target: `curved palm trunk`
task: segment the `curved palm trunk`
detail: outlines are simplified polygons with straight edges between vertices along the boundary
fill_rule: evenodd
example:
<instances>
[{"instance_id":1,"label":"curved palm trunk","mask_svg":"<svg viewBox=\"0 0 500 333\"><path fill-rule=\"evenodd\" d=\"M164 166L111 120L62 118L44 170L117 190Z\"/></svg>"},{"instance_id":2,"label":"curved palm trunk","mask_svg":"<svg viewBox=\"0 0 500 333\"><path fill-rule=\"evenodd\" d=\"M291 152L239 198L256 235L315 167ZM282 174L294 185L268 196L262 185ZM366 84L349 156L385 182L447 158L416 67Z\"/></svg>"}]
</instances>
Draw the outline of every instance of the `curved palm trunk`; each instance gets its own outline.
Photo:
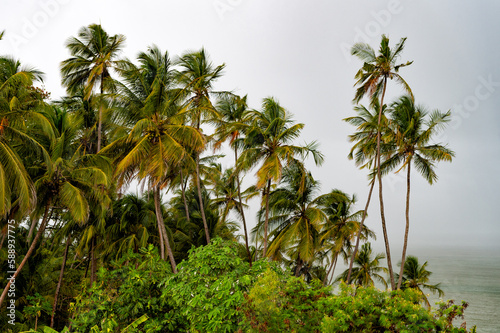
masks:
<instances>
[{"instance_id":1,"label":"curved palm trunk","mask_svg":"<svg viewBox=\"0 0 500 333\"><path fill-rule=\"evenodd\" d=\"M49 219L49 211L51 204L51 200L50 198L48 202L47 202L42 222L28 251L20 264L17 269L14 273L9 280L0 297L0 307L1 307L6 297L11 284L15 280L33 252L35 248L45 229Z\"/></svg>"},{"instance_id":2,"label":"curved palm trunk","mask_svg":"<svg viewBox=\"0 0 500 333\"><path fill-rule=\"evenodd\" d=\"M242 202L240 186L239 174L236 175L237 187L239 203L238 207L240 211L242 218L243 225L244 229L245 243L247 253L250 267L252 266L252 260L248 242L248 235L247 230L246 221L243 209ZM235 153L235 166L236 166L238 158L237 150L236 148L234 149Z\"/></svg>"},{"instance_id":3,"label":"curved palm trunk","mask_svg":"<svg viewBox=\"0 0 500 333\"><path fill-rule=\"evenodd\" d=\"M332 272L333 275L332 271L332 269L334 273L338 257L338 252L336 252L335 255L332 256L332 261L323 281L323 285L326 286L328 281L329 281L329 277Z\"/></svg>"},{"instance_id":4,"label":"curved palm trunk","mask_svg":"<svg viewBox=\"0 0 500 333\"><path fill-rule=\"evenodd\" d=\"M265 215L264 232L263 257L266 257L267 252L268 240L268 232L269 212L269 199L271 183L271 180L268 180L267 188L266 192Z\"/></svg>"},{"instance_id":5,"label":"curved palm trunk","mask_svg":"<svg viewBox=\"0 0 500 333\"><path fill-rule=\"evenodd\" d=\"M186 218L188 223L190 222L190 218L189 209L186 198L185 193L185 187L183 174L182 169L182 167L180 167L181 188L181 192L184 205L185 209Z\"/></svg>"},{"instance_id":6,"label":"curved palm trunk","mask_svg":"<svg viewBox=\"0 0 500 333\"><path fill-rule=\"evenodd\" d=\"M396 285L395 285L391 259L390 250L386 225L385 216L383 197L382 185L381 166L381 151L380 147L381 143L381 127L380 129L382 115L383 105L383 101L385 96L387 81L387 77L384 77L384 86L380 104L378 119L377 140L377 175L379 186L379 192L380 210L382 226L387 259L388 267L392 290L395 290Z\"/></svg>"},{"instance_id":7,"label":"curved palm trunk","mask_svg":"<svg viewBox=\"0 0 500 333\"><path fill-rule=\"evenodd\" d=\"M196 158L196 182L199 201L200 206L200 210L204 226L207 244L210 244L210 237L208 225L206 219L204 208L203 200L202 197L201 186L200 181L201 183L199 172L199 155L197 155Z\"/></svg>"},{"instance_id":8,"label":"curved palm trunk","mask_svg":"<svg viewBox=\"0 0 500 333\"><path fill-rule=\"evenodd\" d=\"M59 278L58 284L56 288L53 305L53 309L51 317L50 328L54 328L54 319L59 295L63 280L63 276L67 259L68 252L69 250L69 246L71 242L71 234L69 234L68 237L63 257L63 260Z\"/></svg>"},{"instance_id":9,"label":"curved palm trunk","mask_svg":"<svg viewBox=\"0 0 500 333\"><path fill-rule=\"evenodd\" d=\"M362 219L360 223L360 227L357 234L356 238L356 242L354 250L351 255L348 274L346 283L350 285L353 266L353 264L355 260L356 255L358 251L361 235L369 206L375 182L375 178L373 178L372 181L369 192L367 202L364 209Z\"/></svg>"},{"instance_id":10,"label":"curved palm trunk","mask_svg":"<svg viewBox=\"0 0 500 333\"><path fill-rule=\"evenodd\" d=\"M408 163L407 181L407 185L406 208L406 225L405 229L404 242L402 254L401 265L398 282L397 286L397 290L401 288L403 274L406 255L409 231L409 216L410 194L410 173L411 159Z\"/></svg>"},{"instance_id":11,"label":"curved palm trunk","mask_svg":"<svg viewBox=\"0 0 500 333\"><path fill-rule=\"evenodd\" d=\"M160 187L158 184L155 188L154 193L154 200L157 219L158 224L162 230L160 230L160 233L162 233L165 244L166 251L170 261L172 268L173 273L177 273L176 263L170 246L164 223L161 209L160 196ZM162 236L161 234L160 237Z\"/></svg>"},{"instance_id":12,"label":"curved palm trunk","mask_svg":"<svg viewBox=\"0 0 500 333\"><path fill-rule=\"evenodd\" d=\"M31 225L30 228L27 238L28 243L30 242L35 229L38 224L38 218L37 220L33 220Z\"/></svg>"}]
</instances>

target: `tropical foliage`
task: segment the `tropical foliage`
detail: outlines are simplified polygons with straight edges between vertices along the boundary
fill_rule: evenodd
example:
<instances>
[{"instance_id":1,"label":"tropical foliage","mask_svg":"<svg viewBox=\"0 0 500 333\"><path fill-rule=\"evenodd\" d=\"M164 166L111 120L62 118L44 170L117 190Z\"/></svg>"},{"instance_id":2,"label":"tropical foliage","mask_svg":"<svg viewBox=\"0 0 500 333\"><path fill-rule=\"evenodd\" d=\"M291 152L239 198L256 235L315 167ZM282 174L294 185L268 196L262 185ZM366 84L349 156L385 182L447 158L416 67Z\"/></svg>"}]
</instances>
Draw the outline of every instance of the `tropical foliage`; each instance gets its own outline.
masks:
<instances>
[{"instance_id":1,"label":"tropical foliage","mask_svg":"<svg viewBox=\"0 0 500 333\"><path fill-rule=\"evenodd\" d=\"M466 332L452 327L452 317L462 315L466 305L441 304L436 312L422 307L419 302L427 303L422 288L441 293L439 286L429 283L430 272L413 257L406 258L409 218L410 166L416 169L431 184L437 180L435 166L438 161L450 161L455 154L444 144L432 142L432 138L448 121L449 113L429 112L415 104L411 89L399 74L398 58L404 46L405 38L391 50L388 38L383 35L379 55L367 44L355 44L352 52L365 63L356 76L355 104L369 96L370 106L355 105L356 115L345 119L357 129L350 137L354 145L350 155L359 167L369 169L370 191L364 210L357 208L356 196L339 189L324 189L306 166L312 162L319 166L324 161L317 142L299 144L305 124L296 122L290 112L273 97L264 97L259 109L251 109L247 97L216 87L225 70L225 64L213 64L205 48L174 57L154 44L131 60L121 57L126 36L108 34L99 23L83 27L65 43L71 57L59 64L66 95L52 101L50 93L39 87L44 73L10 56L0 56L0 276L5 283L0 301L0 332L38 331L49 332L140 332L381 331ZM376 236L364 223L375 182L379 183L379 198L383 214L382 176L406 168L408 177L406 210L407 225L398 286L394 284L384 217L382 213L388 267L382 267L383 255L373 255L369 241ZM393 78L409 93L388 105L384 104L387 82ZM335 271L338 261L350 262L351 268L336 278ZM401 290L390 292L372 288L377 281ZM332 285L341 280L350 283L334 293ZM257 200L260 204L254 217L248 207ZM232 166L218 160L229 152Z\"/></svg>"}]
</instances>

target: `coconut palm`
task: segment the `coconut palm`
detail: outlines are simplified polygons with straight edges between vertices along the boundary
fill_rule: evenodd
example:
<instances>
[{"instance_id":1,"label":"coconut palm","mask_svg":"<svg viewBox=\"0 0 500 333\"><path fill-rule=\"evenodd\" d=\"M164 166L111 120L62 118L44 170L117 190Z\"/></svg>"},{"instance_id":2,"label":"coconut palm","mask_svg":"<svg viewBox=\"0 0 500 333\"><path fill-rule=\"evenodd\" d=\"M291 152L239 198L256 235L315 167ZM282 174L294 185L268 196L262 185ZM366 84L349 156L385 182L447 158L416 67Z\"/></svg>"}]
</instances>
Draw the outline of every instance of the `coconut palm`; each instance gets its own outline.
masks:
<instances>
[{"instance_id":1,"label":"coconut palm","mask_svg":"<svg viewBox=\"0 0 500 333\"><path fill-rule=\"evenodd\" d=\"M108 178L105 172L98 168L92 156L82 156L78 150L71 156L65 156L65 148L68 144L67 137L61 132L57 137L51 140L49 145L50 159L46 159L41 167L45 170L43 175L35 181L35 187L38 191L37 196L38 206L43 207L42 220L37 232L26 254L4 290L0 299L0 306L3 302L11 283L18 275L35 249L38 242L41 238L49 221L52 209L56 207L60 209L65 209L74 222L82 224L89 218L89 204L87 198L96 198L98 202L102 195L103 187L108 186Z\"/></svg>"},{"instance_id":2,"label":"coconut palm","mask_svg":"<svg viewBox=\"0 0 500 333\"><path fill-rule=\"evenodd\" d=\"M204 140L199 131L192 127L184 125L183 120L178 114L178 91L174 89L173 73L171 69L171 63L167 52L162 53L158 47L153 46L147 51L139 54L138 58L140 65L136 66L130 62L124 64L120 70L125 80L125 84L120 87L120 95L123 105L123 117L131 122L133 126L128 136L117 140L107 147L103 152L112 154L118 152L116 174L120 176L120 185L135 178L146 180L149 186L153 191L160 239L160 252L163 258L166 249L173 271L176 272L176 265L164 223L161 205L160 192L166 185L165 180L169 170L176 167L183 159L190 158L190 151L199 151L204 146Z\"/></svg>"},{"instance_id":3,"label":"coconut palm","mask_svg":"<svg viewBox=\"0 0 500 333\"><path fill-rule=\"evenodd\" d=\"M426 289L432 292L433 294L438 293L440 297L444 297L444 293L442 289L440 289L440 284L429 284L429 278L433 273L426 269L428 264L427 260L424 264L420 265L417 257L409 255L406 259L402 272L402 278L403 282L401 286L402 289L409 288L413 288L419 290L422 294L422 299L425 304L430 308L430 304L423 290ZM398 263L398 266L401 266L401 263ZM396 274L398 278L400 277Z\"/></svg>"},{"instance_id":4,"label":"coconut palm","mask_svg":"<svg viewBox=\"0 0 500 333\"><path fill-rule=\"evenodd\" d=\"M260 164L257 174L257 181L256 188L263 190L262 198L264 203L265 213L263 243L263 256L267 255L268 242L269 206L269 198L271 190L271 185L279 183L282 176L284 167L291 165L298 162L297 157L305 158L309 153L313 155L314 160L317 165L321 164L323 160L323 155L318 151L316 141L304 146L292 145L293 140L299 136L304 124L294 124L290 113L285 110L277 101L272 98L264 98L262 106L262 111L253 113L254 117L254 121L249 129L244 142L244 149L238 161L238 167L243 170L252 168L254 165Z\"/></svg>"},{"instance_id":5,"label":"coconut palm","mask_svg":"<svg viewBox=\"0 0 500 333\"><path fill-rule=\"evenodd\" d=\"M410 222L409 218L410 202L410 177L411 165L413 164L417 170L431 185L438 179L434 169L436 162L443 161L451 162L454 152L449 149L445 146L438 144L431 144L430 141L434 135L438 133L451 118L450 112L442 113L436 110L429 115L424 107L416 105L410 96L403 96L392 105L390 125L395 145L395 151L390 158L385 161L381 167L383 174L401 165L398 171L407 168L407 183L406 206L405 214L406 218L406 222L403 248L401 261L402 263L397 286L398 290L401 286L407 246Z\"/></svg>"},{"instance_id":6,"label":"coconut palm","mask_svg":"<svg viewBox=\"0 0 500 333\"><path fill-rule=\"evenodd\" d=\"M236 166L238 162L238 151L242 141L241 135L249 128L249 124L251 121L250 112L247 105L247 96L241 97L233 95L223 96L217 103L217 109L221 117L220 123L218 126L216 135L218 138L216 145L216 147L229 138L229 143L232 147L234 151L235 165ZM248 235L246 221L242 203L240 180L239 174L237 173L238 169L235 169L234 177L236 181L239 204L238 208L243 224L246 249L250 265L252 264L251 255L248 242Z\"/></svg>"},{"instance_id":7,"label":"coconut palm","mask_svg":"<svg viewBox=\"0 0 500 333\"><path fill-rule=\"evenodd\" d=\"M310 172L306 171L300 163L296 163L286 168L283 173L282 185L270 193L269 199L270 219L269 217L270 241L267 255L274 259L289 258L295 265L294 275L298 276L305 273L302 269L304 266L311 267L321 248L321 232L326 219L326 215L321 208L322 201L326 200L325 195L319 195L319 182L314 180Z\"/></svg>"},{"instance_id":8,"label":"coconut palm","mask_svg":"<svg viewBox=\"0 0 500 333\"><path fill-rule=\"evenodd\" d=\"M379 185L379 195L381 219L391 284L392 289L395 288L390 251L386 227L382 190L382 185L380 168L381 162L381 151L380 147L381 137L381 125L385 94L388 80L392 79L401 84L408 93L413 97L410 87L406 82L399 74L399 69L412 63L408 62L401 64L395 64L403 50L406 38L402 38L398 44L392 49L389 46L389 38L382 34L380 48L377 56L371 46L365 43L357 43L351 48L351 53L359 58L364 62L362 67L355 75L356 81L355 85L359 86L355 93L354 102L359 103L362 98L367 95L370 97L372 106L379 102L378 124L376 156L376 162L375 166Z\"/></svg>"},{"instance_id":9,"label":"coconut palm","mask_svg":"<svg viewBox=\"0 0 500 333\"><path fill-rule=\"evenodd\" d=\"M182 86L188 98L186 106L190 112L191 123L197 130L201 130L201 125L205 122L213 122L219 118L216 108L212 105L211 98L211 94L221 94L214 91L213 86L216 80L222 76L225 64L214 67L204 49L203 48L199 51L186 53L177 62L181 68L177 74L177 79ZM200 151L195 156L196 170L196 182L199 200L202 201L202 194L200 174ZM203 202L200 207L206 235L207 244L210 243L210 236L204 210Z\"/></svg>"},{"instance_id":10,"label":"coconut palm","mask_svg":"<svg viewBox=\"0 0 500 333\"><path fill-rule=\"evenodd\" d=\"M79 31L77 37L72 37L68 39L65 45L69 50L72 57L67 59L61 63L62 84L65 86L70 94L78 93L83 86L83 94L85 100L89 99L95 89L99 92L100 102L97 120L97 145L95 153L101 151L102 141L103 104L104 92L113 90L113 81L111 78L111 73L112 69L117 67L118 63L117 57L121 51L125 41L125 36L121 35L115 35L111 36L106 33L100 24L92 24L87 27L82 27Z\"/></svg>"},{"instance_id":11,"label":"coconut palm","mask_svg":"<svg viewBox=\"0 0 500 333\"><path fill-rule=\"evenodd\" d=\"M11 210L13 201L17 202L19 212L23 215L35 206L36 194L32 183L19 154L19 148L31 149L31 155L34 151L43 152L43 147L28 133L28 127L35 123L48 133L51 131L49 122L39 111L43 103L43 96L32 84L43 79L43 73L33 68L21 65L20 61L8 56L0 56L0 216L5 216Z\"/></svg>"},{"instance_id":12,"label":"coconut palm","mask_svg":"<svg viewBox=\"0 0 500 333\"><path fill-rule=\"evenodd\" d=\"M355 195L350 196L346 193L335 188L329 193L321 204L323 210L327 217L321 236L322 242L322 248L331 255L330 266L325 275L324 283L325 285L329 276L333 277L335 269L339 256L342 256L345 262L348 263L349 254L352 252L352 243L358 233L362 233L360 238L366 240L370 237L375 238L374 232L368 229L364 224L361 231L361 225L359 221L364 211L359 211L353 212L352 209L357 201Z\"/></svg>"},{"instance_id":13,"label":"coconut palm","mask_svg":"<svg viewBox=\"0 0 500 333\"><path fill-rule=\"evenodd\" d=\"M357 285L366 287L369 286L374 286L375 280L381 282L387 289L387 283L384 277L380 273L388 274L388 269L380 266L380 261L385 258L384 254L380 253L372 257L372 249L370 243L364 243L356 256L355 261L356 267L353 268L352 273L352 280ZM346 281L349 270L345 270L335 281Z\"/></svg>"},{"instance_id":14,"label":"coconut palm","mask_svg":"<svg viewBox=\"0 0 500 333\"><path fill-rule=\"evenodd\" d=\"M357 166L361 169L365 168L370 169L376 164L376 152L378 132L378 102L374 100L373 113L363 105L355 106L356 116L345 118L344 120L352 125L356 126L357 131L349 136L349 140L355 143L348 156L349 159L354 159ZM362 227L358 229L354 249L351 253L351 258L349 264L349 271L346 282L350 283L350 279L355 258L359 247L361 236L361 232L364 227L364 222L367 216L373 190L375 183L375 178L372 171L370 175L370 187L366 204L362 214L360 223ZM381 121L382 129L386 128L387 120L383 112ZM384 151L386 151L385 145L385 139L383 142Z\"/></svg>"}]
</instances>

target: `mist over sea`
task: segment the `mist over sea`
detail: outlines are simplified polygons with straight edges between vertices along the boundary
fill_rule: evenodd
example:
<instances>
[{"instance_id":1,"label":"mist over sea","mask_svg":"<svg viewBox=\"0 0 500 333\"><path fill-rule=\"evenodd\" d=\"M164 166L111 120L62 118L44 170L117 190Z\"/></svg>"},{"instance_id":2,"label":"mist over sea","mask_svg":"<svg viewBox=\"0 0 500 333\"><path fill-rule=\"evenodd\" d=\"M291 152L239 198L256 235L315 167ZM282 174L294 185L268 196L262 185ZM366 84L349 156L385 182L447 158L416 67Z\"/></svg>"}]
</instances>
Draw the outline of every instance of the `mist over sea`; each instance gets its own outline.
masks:
<instances>
[{"instance_id":1,"label":"mist over sea","mask_svg":"<svg viewBox=\"0 0 500 333\"><path fill-rule=\"evenodd\" d=\"M476 324L478 333L500 333L500 247L443 246L443 247L432 246L426 246L410 247L407 254L417 256L421 264L428 262L427 269L432 272L430 279L430 284L441 283L440 287L445 293L443 300L453 299L457 305L463 300L469 303L469 307L465 310L465 319L457 319L454 323L457 327L465 320L469 329ZM391 245L391 255L395 271L400 268L395 265L400 261L400 247ZM432 306L439 300L439 296L430 294L428 298ZM374 247L374 253L384 252L383 244L377 243ZM348 267L339 264L334 275L338 275ZM383 265L387 265L384 260Z\"/></svg>"}]
</instances>

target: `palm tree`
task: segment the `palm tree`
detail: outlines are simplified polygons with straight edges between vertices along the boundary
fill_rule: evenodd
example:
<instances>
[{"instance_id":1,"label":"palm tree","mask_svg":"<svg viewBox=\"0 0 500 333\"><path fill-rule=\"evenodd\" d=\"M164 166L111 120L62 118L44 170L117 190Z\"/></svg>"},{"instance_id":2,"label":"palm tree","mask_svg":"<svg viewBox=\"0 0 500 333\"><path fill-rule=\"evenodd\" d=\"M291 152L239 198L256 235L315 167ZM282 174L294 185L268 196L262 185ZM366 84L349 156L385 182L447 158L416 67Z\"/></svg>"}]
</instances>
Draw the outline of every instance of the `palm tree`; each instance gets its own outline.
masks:
<instances>
[{"instance_id":1,"label":"palm tree","mask_svg":"<svg viewBox=\"0 0 500 333\"><path fill-rule=\"evenodd\" d=\"M263 256L267 256L268 238L269 210L269 198L271 190L271 185L280 181L284 167L298 162L297 157L305 158L310 153L312 154L316 165L320 165L323 160L323 155L318 151L316 141L304 146L291 145L291 142L299 136L304 124L294 124L290 114L272 98L264 98L261 112L254 112L254 120L247 134L244 144L244 150L239 159L238 163L239 169L249 169L257 164L262 163L257 172L257 189L263 189L263 202L265 199L265 219L264 223Z\"/></svg>"},{"instance_id":2,"label":"palm tree","mask_svg":"<svg viewBox=\"0 0 500 333\"><path fill-rule=\"evenodd\" d=\"M321 246L321 232L326 219L326 215L321 208L320 204L325 200L327 195L318 195L320 185L318 181L314 180L310 172L306 171L300 163L296 163L285 169L282 181L284 185L271 192L269 198L269 204L271 216L269 220L270 230L270 243L267 255L274 259L281 258L283 253L295 263L295 276L305 273L302 269L305 265L311 267Z\"/></svg>"},{"instance_id":3,"label":"palm tree","mask_svg":"<svg viewBox=\"0 0 500 333\"><path fill-rule=\"evenodd\" d=\"M89 206L87 198L101 198L103 189L108 185L108 179L106 175L100 168L96 167L92 156L82 156L78 151L68 157L64 153L68 151L64 149L68 144L66 136L61 133L58 136L50 141L50 159L44 161L43 166L45 172L42 177L36 180L35 187L38 191L37 196L39 207L43 207L43 214L42 221L34 238L25 256L5 288L0 299L0 307L6 296L11 283L18 275L35 249L38 242L41 238L50 219L52 209L56 207L59 209L65 209L75 222L82 224L88 219L89 211Z\"/></svg>"},{"instance_id":4,"label":"palm tree","mask_svg":"<svg viewBox=\"0 0 500 333\"><path fill-rule=\"evenodd\" d=\"M386 227L382 190L382 185L380 168L381 152L380 146L381 138L381 123L384 104L384 99L388 80L393 79L400 83L407 92L413 97L410 87L406 82L399 74L399 69L412 63L396 64L396 62L402 52L406 38L402 38L398 44L392 49L389 46L389 38L382 34L382 38L378 55L377 56L371 46L365 43L356 43L352 48L351 53L357 56L364 62L363 67L359 70L355 76L357 80L355 84L359 86L353 100L357 104L367 93L371 100L372 106L380 99L379 105L376 159L375 167L377 171L377 175L379 186L379 196L381 217L389 271L392 290L395 286L390 251Z\"/></svg>"},{"instance_id":5,"label":"palm tree","mask_svg":"<svg viewBox=\"0 0 500 333\"><path fill-rule=\"evenodd\" d=\"M353 107L358 115L346 118L343 120L357 127L357 132L349 136L349 140L355 143L348 156L349 159L354 159L357 166L361 169L365 168L372 169L372 165L377 165L376 158L376 152L378 132L378 111L372 113L369 109L362 105ZM375 183L375 178L372 171L370 175L370 187L367 200L361 219L360 223L362 227L358 229L354 250L351 253L351 258L349 264L349 271L346 282L350 283L353 265L359 247L361 236L361 232L364 227L364 222L367 216L373 190ZM382 129L386 128L387 119L384 114L385 107L384 107L381 121ZM373 109L378 110L378 102L374 101ZM385 140L383 140L383 146L385 152L386 150Z\"/></svg>"},{"instance_id":6,"label":"palm tree","mask_svg":"<svg viewBox=\"0 0 500 333\"><path fill-rule=\"evenodd\" d=\"M233 177L236 179L237 191L239 203L238 209L243 223L244 230L245 244L250 266L252 265L251 255L249 247L246 221L242 203L240 178L238 172L237 174L238 168L236 166L238 162L238 150L241 145L242 140L241 135L249 126L250 120L251 122L250 112L247 105L247 96L241 97L233 95L231 96L224 96L217 102L217 109L221 117L221 121L217 129L218 140L216 144L216 147L229 138L229 142L234 151L235 163L235 172Z\"/></svg>"},{"instance_id":7,"label":"palm tree","mask_svg":"<svg viewBox=\"0 0 500 333\"><path fill-rule=\"evenodd\" d=\"M125 36L121 35L115 35L111 36L106 33L100 24L92 24L87 27L82 27L78 33L78 37L73 37L69 38L65 45L69 50L72 57L67 59L61 63L62 84L67 87L68 92L71 94L77 93L83 86L84 99L89 99L93 91L97 89L100 95L100 104L98 113L97 128L97 151L92 153L96 153L101 150L102 142L102 131L103 105L104 92L113 90L113 81L111 78L111 70L117 67L119 62L116 58L124 45L125 40Z\"/></svg>"},{"instance_id":8,"label":"palm tree","mask_svg":"<svg viewBox=\"0 0 500 333\"><path fill-rule=\"evenodd\" d=\"M402 96L399 100L392 105L391 114L390 126L396 148L392 156L382 164L381 169L385 173L401 164L403 164L397 172L405 168L407 169L406 219L406 223L401 263L402 263L397 286L398 290L401 287L407 247L410 221L409 220L410 198L410 172L412 163L419 172L431 185L437 180L437 176L434 170L435 162L442 161L446 161L451 162L454 152L442 145L429 143L433 136L449 121L451 116L450 111L444 114L436 110L430 114L429 120L426 120L428 113L422 106L417 106L410 96Z\"/></svg>"},{"instance_id":9,"label":"palm tree","mask_svg":"<svg viewBox=\"0 0 500 333\"><path fill-rule=\"evenodd\" d=\"M207 121L212 122L219 118L217 111L211 101L210 94L217 94L213 89L214 82L223 74L224 64L214 67L204 49L203 48L199 51L186 53L177 62L181 69L177 74L177 79L184 88L184 92L188 94L187 106L190 111L191 125L200 131L202 123ZM199 200L202 201L202 194L200 174L200 151L195 155L196 169L196 182ZM206 219L203 202L201 204L201 213L205 229L207 244L210 243L210 236Z\"/></svg>"},{"instance_id":10,"label":"palm tree","mask_svg":"<svg viewBox=\"0 0 500 333\"><path fill-rule=\"evenodd\" d=\"M324 283L326 285L329 275L333 277L339 254L343 257L345 262L348 263L349 254L352 252L352 243L358 233L361 233L361 239L366 240L370 237L375 238L374 232L369 229L363 224L362 229L359 221L364 211L351 212L357 200L355 195L350 196L341 190L334 189L326 196L326 200L321 203L322 209L327 217L326 222L321 235L321 239L323 243L322 247L327 253L331 253L330 266L325 276Z\"/></svg>"},{"instance_id":11,"label":"palm tree","mask_svg":"<svg viewBox=\"0 0 500 333\"><path fill-rule=\"evenodd\" d=\"M402 276L403 282L401 287L404 289L407 288L413 288L419 290L422 294L422 299L426 305L430 308L430 304L425 294L422 289L427 289L433 293L433 294L438 293L440 297L444 297L444 292L440 287L440 283L432 285L428 283L430 275L433 273L427 270L428 262L423 263L425 264L420 265L417 257L409 255L406 259L402 272ZM401 266L400 262L397 266Z\"/></svg>"},{"instance_id":12,"label":"palm tree","mask_svg":"<svg viewBox=\"0 0 500 333\"><path fill-rule=\"evenodd\" d=\"M374 280L381 282L387 289L387 283L384 277L379 273L388 273L388 269L380 266L380 261L385 258L384 254L380 253L373 258L372 257L372 249L370 243L364 243L362 246L355 259L355 264L358 266L352 269L352 279L356 285L367 287L368 286L374 286ZM347 281L347 277L349 270L345 270L336 280L337 281L344 280L342 281Z\"/></svg>"},{"instance_id":13,"label":"palm tree","mask_svg":"<svg viewBox=\"0 0 500 333\"><path fill-rule=\"evenodd\" d=\"M128 62L120 70L125 79L125 85L121 86L120 97L123 101L123 108L124 118L128 119L133 126L126 138L118 139L106 148L103 152L112 154L121 151L117 158L116 174L120 176L120 183L127 182L136 177L142 180L147 178L149 186L153 190L162 257L166 251L172 266L172 270L176 272L176 265L164 223L161 207L160 190L166 186L165 179L169 169L175 168L184 159L189 158L191 151L200 151L204 145L204 139L196 128L184 125L182 118L178 113L178 92L174 88L173 74L171 68L171 63L167 52L163 53L156 46L152 46L147 53L141 52L138 57L140 67Z\"/></svg>"},{"instance_id":14,"label":"palm tree","mask_svg":"<svg viewBox=\"0 0 500 333\"><path fill-rule=\"evenodd\" d=\"M18 152L19 148L30 149L32 155L33 151L43 152L43 147L28 133L28 126L34 123L43 127L45 131L50 132L50 125L48 121L39 111L43 103L43 96L32 86L35 82L42 81L43 73L33 68L21 65L20 61L6 56L0 56L0 63L0 216L5 216L12 209L12 201L17 201L18 209L22 216L35 206L36 194L32 183Z\"/></svg>"}]
</instances>

